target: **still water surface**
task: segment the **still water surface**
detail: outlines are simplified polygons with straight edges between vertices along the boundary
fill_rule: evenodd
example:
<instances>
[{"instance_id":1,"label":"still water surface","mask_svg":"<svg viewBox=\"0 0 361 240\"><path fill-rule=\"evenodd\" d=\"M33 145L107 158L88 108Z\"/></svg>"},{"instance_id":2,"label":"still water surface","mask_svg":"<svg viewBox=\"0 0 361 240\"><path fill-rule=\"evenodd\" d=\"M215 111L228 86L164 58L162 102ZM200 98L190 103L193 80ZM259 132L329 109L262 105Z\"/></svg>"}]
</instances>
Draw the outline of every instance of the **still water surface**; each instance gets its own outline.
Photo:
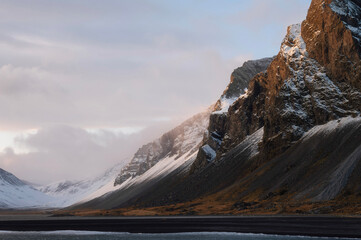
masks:
<instances>
[{"instance_id":1,"label":"still water surface","mask_svg":"<svg viewBox=\"0 0 361 240\"><path fill-rule=\"evenodd\" d=\"M281 236L273 235L253 234L231 233L190 233L156 234L143 234L121 233L85 232L87 231L66 231L44 232L8 232L4 231L0 233L0 240L336 240L346 240L346 238L320 238L314 237L292 236Z\"/></svg>"}]
</instances>

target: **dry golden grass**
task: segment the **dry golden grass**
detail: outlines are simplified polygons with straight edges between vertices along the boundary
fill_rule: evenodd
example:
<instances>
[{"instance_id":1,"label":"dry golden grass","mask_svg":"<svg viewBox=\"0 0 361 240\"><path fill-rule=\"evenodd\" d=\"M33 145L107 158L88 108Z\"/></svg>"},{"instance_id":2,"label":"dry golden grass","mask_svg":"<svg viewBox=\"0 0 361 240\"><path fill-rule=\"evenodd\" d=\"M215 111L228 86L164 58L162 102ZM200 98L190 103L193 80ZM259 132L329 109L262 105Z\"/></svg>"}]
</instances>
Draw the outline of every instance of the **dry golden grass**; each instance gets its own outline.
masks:
<instances>
[{"instance_id":1,"label":"dry golden grass","mask_svg":"<svg viewBox=\"0 0 361 240\"><path fill-rule=\"evenodd\" d=\"M316 215L321 214L345 216L356 216L361 214L361 201L357 199L348 202L340 201L314 202L289 202L263 201L254 203L250 206L237 208L234 201L215 201L215 195L189 202L157 207L141 208L132 207L108 210L84 210L66 211L62 210L53 212L53 214L58 215L92 216L166 216L189 215L281 215Z\"/></svg>"}]
</instances>

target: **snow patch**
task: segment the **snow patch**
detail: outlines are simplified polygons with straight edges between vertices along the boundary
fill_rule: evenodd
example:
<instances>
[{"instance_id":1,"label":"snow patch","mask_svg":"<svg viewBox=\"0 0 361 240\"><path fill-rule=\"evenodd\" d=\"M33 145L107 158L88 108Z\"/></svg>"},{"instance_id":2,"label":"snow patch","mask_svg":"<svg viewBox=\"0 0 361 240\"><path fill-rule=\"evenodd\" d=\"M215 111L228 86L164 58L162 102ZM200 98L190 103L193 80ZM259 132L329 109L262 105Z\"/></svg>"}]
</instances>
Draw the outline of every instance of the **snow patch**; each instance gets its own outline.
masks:
<instances>
[{"instance_id":1,"label":"snow patch","mask_svg":"<svg viewBox=\"0 0 361 240\"><path fill-rule=\"evenodd\" d=\"M81 202L95 198L100 196L108 192L118 189L118 186L114 187L114 181L119 172L124 164L117 164L117 165L108 170L104 173L97 177L75 182L67 181L62 181L53 183L45 186L41 186L37 188L40 191L51 197L51 200L46 204L52 207L64 207L69 206L76 203Z\"/></svg>"},{"instance_id":2,"label":"snow patch","mask_svg":"<svg viewBox=\"0 0 361 240\"><path fill-rule=\"evenodd\" d=\"M227 113L229 108L238 98L230 98L222 97L220 100L220 107L221 109L217 111L215 111L211 114L225 114Z\"/></svg>"},{"instance_id":3,"label":"snow patch","mask_svg":"<svg viewBox=\"0 0 361 240\"><path fill-rule=\"evenodd\" d=\"M232 106L238 99L245 98L248 96L248 90L246 87L244 90L244 94L243 94L238 97L231 98L221 97L219 101L220 101L220 108L222 109L212 112L212 114L227 114L230 106Z\"/></svg>"},{"instance_id":4,"label":"snow patch","mask_svg":"<svg viewBox=\"0 0 361 240\"><path fill-rule=\"evenodd\" d=\"M198 150L199 145L200 145L207 130L209 122L209 112L199 114L188 120L164 135L162 135L167 137L162 138L162 144L159 139L148 144L139 149L129 164L121 170L115 181L115 185L121 185L125 181L128 183L134 181L128 179L136 178L146 173L161 161L165 159L173 158L174 160L178 160L178 158L184 158ZM163 140L167 140L166 144Z\"/></svg>"},{"instance_id":5,"label":"snow patch","mask_svg":"<svg viewBox=\"0 0 361 240\"><path fill-rule=\"evenodd\" d=\"M216 157L216 153L214 149L212 148L207 144L207 145L202 146L202 150L203 150L207 157L208 162L212 162Z\"/></svg>"},{"instance_id":6,"label":"snow patch","mask_svg":"<svg viewBox=\"0 0 361 240\"><path fill-rule=\"evenodd\" d=\"M288 27L288 33L281 46L281 54L286 58L290 58L288 57L294 58L298 58L302 56L308 56L307 50L306 49L306 45L302 37L301 36L301 24L295 24Z\"/></svg>"},{"instance_id":7,"label":"snow patch","mask_svg":"<svg viewBox=\"0 0 361 240\"><path fill-rule=\"evenodd\" d=\"M192 150L189 151L182 156L176 159L175 155L171 157L166 157L157 163L151 168L142 175L131 178L119 185L119 189L126 189L134 185L136 185L151 181L151 180L155 179L159 180L165 177L174 171L182 166L190 166L194 161L197 155L198 151L192 153Z\"/></svg>"}]
</instances>

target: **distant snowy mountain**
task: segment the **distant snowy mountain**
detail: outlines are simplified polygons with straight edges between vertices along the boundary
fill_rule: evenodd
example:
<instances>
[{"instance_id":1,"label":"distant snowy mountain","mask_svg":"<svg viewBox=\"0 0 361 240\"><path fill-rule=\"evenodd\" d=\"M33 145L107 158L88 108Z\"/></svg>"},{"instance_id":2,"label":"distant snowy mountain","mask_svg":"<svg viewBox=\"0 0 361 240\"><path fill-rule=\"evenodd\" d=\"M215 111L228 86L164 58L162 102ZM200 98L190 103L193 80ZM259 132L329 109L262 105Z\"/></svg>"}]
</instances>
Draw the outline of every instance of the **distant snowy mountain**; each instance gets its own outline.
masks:
<instances>
[{"instance_id":1,"label":"distant snowy mountain","mask_svg":"<svg viewBox=\"0 0 361 240\"><path fill-rule=\"evenodd\" d=\"M49 207L48 203L54 201L53 197L47 195L37 190L31 186L22 181L12 174L0 168L0 208L26 208L45 207Z\"/></svg>"},{"instance_id":2,"label":"distant snowy mountain","mask_svg":"<svg viewBox=\"0 0 361 240\"><path fill-rule=\"evenodd\" d=\"M37 187L38 190L45 194L56 199L48 204L54 207L65 207L80 202L90 200L94 198L115 190L119 187L114 187L114 181L119 172L123 166L123 164L118 164L113 167L109 169L98 177L80 181L62 181L49 184L49 185Z\"/></svg>"}]
</instances>

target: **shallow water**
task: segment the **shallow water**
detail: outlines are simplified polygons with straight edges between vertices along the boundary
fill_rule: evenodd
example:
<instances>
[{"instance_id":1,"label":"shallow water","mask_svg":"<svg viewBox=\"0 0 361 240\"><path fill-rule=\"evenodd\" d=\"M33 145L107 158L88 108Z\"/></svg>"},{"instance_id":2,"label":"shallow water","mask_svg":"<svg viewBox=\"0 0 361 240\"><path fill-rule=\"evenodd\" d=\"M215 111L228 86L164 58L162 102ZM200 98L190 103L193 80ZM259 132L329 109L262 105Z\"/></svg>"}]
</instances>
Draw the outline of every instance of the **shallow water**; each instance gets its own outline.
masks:
<instances>
[{"instance_id":1,"label":"shallow water","mask_svg":"<svg viewBox=\"0 0 361 240\"><path fill-rule=\"evenodd\" d=\"M122 233L86 232L88 231L66 231L44 232L8 232L4 231L0 233L0 240L120 240L191 240L319 240L325 240L330 239L345 240L348 238L321 238L315 237L293 236L281 236L275 235L253 234L231 233L183 233L161 234L144 234Z\"/></svg>"}]
</instances>

